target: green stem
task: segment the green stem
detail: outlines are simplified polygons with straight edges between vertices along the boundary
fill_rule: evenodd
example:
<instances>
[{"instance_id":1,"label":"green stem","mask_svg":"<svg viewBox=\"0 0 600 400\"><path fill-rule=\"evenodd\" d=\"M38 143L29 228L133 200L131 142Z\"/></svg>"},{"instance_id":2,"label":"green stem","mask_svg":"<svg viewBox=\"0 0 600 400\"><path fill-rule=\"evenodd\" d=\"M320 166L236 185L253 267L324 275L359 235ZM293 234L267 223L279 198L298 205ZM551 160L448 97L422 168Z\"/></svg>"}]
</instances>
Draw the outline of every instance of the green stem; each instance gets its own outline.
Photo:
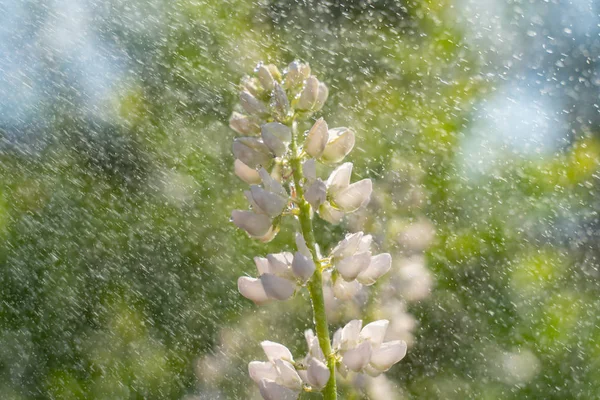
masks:
<instances>
[{"instance_id":1,"label":"green stem","mask_svg":"<svg viewBox=\"0 0 600 400\"><path fill-rule=\"evenodd\" d=\"M333 400L337 399L337 395L335 373L335 356L332 352L324 300L322 270L317 250L312 224L310 204L304 198L303 190L301 183L303 177L301 161L298 151L296 122L292 121L292 137L291 146L292 156L290 163L292 169L295 189L298 202L299 215L298 216L302 234L307 245L311 252L316 269L307 286L310 294L313 311L316 334L321 348L327 360L327 365L330 371L330 377L326 386L323 391L324 400Z\"/></svg>"}]
</instances>

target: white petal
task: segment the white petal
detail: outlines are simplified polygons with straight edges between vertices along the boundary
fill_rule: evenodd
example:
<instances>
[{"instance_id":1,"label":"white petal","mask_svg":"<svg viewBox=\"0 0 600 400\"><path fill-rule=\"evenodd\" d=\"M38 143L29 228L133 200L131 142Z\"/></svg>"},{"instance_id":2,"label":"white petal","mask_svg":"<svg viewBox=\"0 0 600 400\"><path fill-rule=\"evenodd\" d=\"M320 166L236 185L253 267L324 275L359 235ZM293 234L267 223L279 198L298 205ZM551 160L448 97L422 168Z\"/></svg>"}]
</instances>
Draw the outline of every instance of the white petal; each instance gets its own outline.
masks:
<instances>
[{"instance_id":1,"label":"white petal","mask_svg":"<svg viewBox=\"0 0 600 400\"><path fill-rule=\"evenodd\" d=\"M302 387L302 380L291 363L280 359L275 359L275 365L279 373L279 377L276 381L286 387L293 389L300 390Z\"/></svg>"},{"instance_id":2,"label":"white petal","mask_svg":"<svg viewBox=\"0 0 600 400\"><path fill-rule=\"evenodd\" d=\"M307 257L299 251L294 255L292 266L292 270L295 276L299 278L304 282L308 280L313 274L316 268L316 267L311 257Z\"/></svg>"},{"instance_id":3,"label":"white petal","mask_svg":"<svg viewBox=\"0 0 600 400\"><path fill-rule=\"evenodd\" d=\"M316 111L320 110L323 106L328 97L329 91L326 85L322 82L321 83L320 81L318 90L317 99L314 106L314 110Z\"/></svg>"},{"instance_id":4,"label":"white petal","mask_svg":"<svg viewBox=\"0 0 600 400\"><path fill-rule=\"evenodd\" d=\"M332 224L337 224L341 221L345 214L341 211L334 209L328 202L324 202L319 208L319 216L324 220Z\"/></svg>"},{"instance_id":5,"label":"white petal","mask_svg":"<svg viewBox=\"0 0 600 400\"><path fill-rule=\"evenodd\" d=\"M356 348L349 350L345 352L342 360L345 365L352 371L358 372L364 368L369 362L371 355L371 351L372 351L370 342L366 341L359 344Z\"/></svg>"},{"instance_id":6,"label":"white petal","mask_svg":"<svg viewBox=\"0 0 600 400\"><path fill-rule=\"evenodd\" d=\"M318 88L319 82L315 76L310 76L305 82L305 84L298 101L295 107L300 110L310 110L313 106L317 98L318 92Z\"/></svg>"},{"instance_id":7,"label":"white petal","mask_svg":"<svg viewBox=\"0 0 600 400\"><path fill-rule=\"evenodd\" d=\"M279 157L283 156L287 152L287 147L291 140L291 131L289 127L278 122L273 122L262 125L261 130L261 135L264 142L275 155Z\"/></svg>"},{"instance_id":8,"label":"white petal","mask_svg":"<svg viewBox=\"0 0 600 400\"><path fill-rule=\"evenodd\" d=\"M254 302L255 304L260 305L264 304L270 301L265 291L261 281L259 279L243 276L238 279L238 289L240 293L246 298Z\"/></svg>"},{"instance_id":9,"label":"white petal","mask_svg":"<svg viewBox=\"0 0 600 400\"><path fill-rule=\"evenodd\" d=\"M278 376L278 372L274 364L270 362L253 361L248 364L248 369L251 379L258 383L263 379L276 380Z\"/></svg>"},{"instance_id":10,"label":"white petal","mask_svg":"<svg viewBox=\"0 0 600 400\"><path fill-rule=\"evenodd\" d=\"M324 363L317 359L311 358L308 365L307 372L307 379L313 388L321 389L326 386L330 376L330 371Z\"/></svg>"},{"instance_id":11,"label":"white petal","mask_svg":"<svg viewBox=\"0 0 600 400\"><path fill-rule=\"evenodd\" d=\"M304 151L312 157L319 158L323 152L328 141L328 128L327 124L323 118L319 118L315 123L309 131L304 145Z\"/></svg>"},{"instance_id":12,"label":"white petal","mask_svg":"<svg viewBox=\"0 0 600 400\"><path fill-rule=\"evenodd\" d=\"M259 257L254 257L254 261L258 271L259 276L260 275L271 272L273 271L270 271L269 263L267 258Z\"/></svg>"},{"instance_id":13,"label":"white petal","mask_svg":"<svg viewBox=\"0 0 600 400\"><path fill-rule=\"evenodd\" d=\"M259 382L259 389L262 396L264 400L296 400L299 394L298 392L280 385L272 381L264 379Z\"/></svg>"},{"instance_id":14,"label":"white petal","mask_svg":"<svg viewBox=\"0 0 600 400\"><path fill-rule=\"evenodd\" d=\"M360 290L362 286L358 281L354 280L349 282L343 279L337 279L333 286L333 291L334 295L337 299L344 300L348 300L355 296Z\"/></svg>"},{"instance_id":15,"label":"white petal","mask_svg":"<svg viewBox=\"0 0 600 400\"><path fill-rule=\"evenodd\" d=\"M248 114L262 116L263 116L269 113L265 105L255 97L247 91L242 91L240 94L240 103L244 109Z\"/></svg>"},{"instance_id":16,"label":"white petal","mask_svg":"<svg viewBox=\"0 0 600 400\"><path fill-rule=\"evenodd\" d=\"M343 127L339 128L330 129L328 133L329 137L329 140L321 156L321 160L326 163L336 163L341 161L352 149L355 143L355 134L351 129Z\"/></svg>"},{"instance_id":17,"label":"white petal","mask_svg":"<svg viewBox=\"0 0 600 400\"><path fill-rule=\"evenodd\" d=\"M374 348L378 348L382 343L389 324L389 320L378 320L365 325L362 329L360 333L360 337L362 340L366 340L370 341Z\"/></svg>"},{"instance_id":18,"label":"white petal","mask_svg":"<svg viewBox=\"0 0 600 400\"><path fill-rule=\"evenodd\" d=\"M361 239L357 249L357 252L361 252L370 251L370 247L372 242L372 235L364 235Z\"/></svg>"},{"instance_id":19,"label":"white petal","mask_svg":"<svg viewBox=\"0 0 600 400\"><path fill-rule=\"evenodd\" d=\"M270 362L274 363L276 359L279 359L291 362L294 362L293 356L287 347L281 344L275 342L269 341L264 341L260 343L267 357Z\"/></svg>"},{"instance_id":20,"label":"white petal","mask_svg":"<svg viewBox=\"0 0 600 400\"><path fill-rule=\"evenodd\" d=\"M249 167L240 160L236 159L234 163L234 172L240 179L249 184L257 184L261 182L260 176L257 170Z\"/></svg>"},{"instance_id":21,"label":"white petal","mask_svg":"<svg viewBox=\"0 0 600 400\"><path fill-rule=\"evenodd\" d=\"M316 160L312 158L307 160L303 163L302 168L303 174L307 182L312 182L317 179L316 172Z\"/></svg>"},{"instance_id":22,"label":"white petal","mask_svg":"<svg viewBox=\"0 0 600 400\"><path fill-rule=\"evenodd\" d=\"M308 257L312 257L312 255L310 251L302 234L300 233L296 233L295 240L297 248L297 250L305 256Z\"/></svg>"},{"instance_id":23,"label":"white petal","mask_svg":"<svg viewBox=\"0 0 600 400\"><path fill-rule=\"evenodd\" d=\"M369 252L362 252L354 255L350 257L344 258L338 261L336 259L334 267L335 267L345 281L351 281L357 278L357 276L369 266L371 257Z\"/></svg>"},{"instance_id":24,"label":"white petal","mask_svg":"<svg viewBox=\"0 0 600 400\"><path fill-rule=\"evenodd\" d=\"M260 209L261 210L272 218L280 215L287 204L288 199L283 197L278 194L270 192L264 189L259 186L253 185L250 189L251 194L253 200Z\"/></svg>"},{"instance_id":25,"label":"white petal","mask_svg":"<svg viewBox=\"0 0 600 400\"><path fill-rule=\"evenodd\" d=\"M341 348L342 342L342 330L341 328L337 330L336 331L333 336L332 344L332 348L335 350L339 350ZM360 332L360 327L359 330Z\"/></svg>"},{"instance_id":26,"label":"white petal","mask_svg":"<svg viewBox=\"0 0 600 400\"><path fill-rule=\"evenodd\" d=\"M362 325L362 320L351 320L341 329L340 348L343 350L356 347L359 337Z\"/></svg>"},{"instance_id":27,"label":"white petal","mask_svg":"<svg viewBox=\"0 0 600 400\"><path fill-rule=\"evenodd\" d=\"M349 162L341 165L336 168L330 175L326 183L328 190L328 195L334 196L342 190L343 190L349 186L353 165L353 164Z\"/></svg>"},{"instance_id":28,"label":"white petal","mask_svg":"<svg viewBox=\"0 0 600 400\"><path fill-rule=\"evenodd\" d=\"M331 196L335 205L346 212L352 212L369 202L372 190L372 183L370 179L364 179L349 186L335 195Z\"/></svg>"},{"instance_id":29,"label":"white petal","mask_svg":"<svg viewBox=\"0 0 600 400\"><path fill-rule=\"evenodd\" d=\"M289 276L290 271L290 267L293 260L293 255L288 252L284 252L280 253L267 254L267 259L269 263L269 272L273 274L285 277Z\"/></svg>"},{"instance_id":30,"label":"white petal","mask_svg":"<svg viewBox=\"0 0 600 400\"><path fill-rule=\"evenodd\" d=\"M352 256L356 253L360 243L364 235L362 231L350 234L347 234L343 240L339 242L336 246L332 251L332 257L337 259L341 259Z\"/></svg>"},{"instance_id":31,"label":"white petal","mask_svg":"<svg viewBox=\"0 0 600 400\"><path fill-rule=\"evenodd\" d=\"M236 159L239 159L250 168L255 168L262 165L263 166L268 164L272 160L272 156L268 147L263 142L256 138L248 137L236 138L232 146L233 153Z\"/></svg>"},{"instance_id":32,"label":"white petal","mask_svg":"<svg viewBox=\"0 0 600 400\"><path fill-rule=\"evenodd\" d=\"M314 209L318 209L321 204L325 203L327 196L327 189L325 183L321 179L317 179L309 185L304 194L305 199Z\"/></svg>"},{"instance_id":33,"label":"white petal","mask_svg":"<svg viewBox=\"0 0 600 400\"><path fill-rule=\"evenodd\" d=\"M285 189L281 183L275 179L263 168L259 169L259 174L261 178L263 183L263 187L268 191L279 195L286 198L289 197Z\"/></svg>"},{"instance_id":34,"label":"white petal","mask_svg":"<svg viewBox=\"0 0 600 400\"><path fill-rule=\"evenodd\" d=\"M229 122L229 126L234 130L242 135L249 136L257 134L260 132L260 128L256 121L248 116L237 112L233 112L230 118Z\"/></svg>"},{"instance_id":35,"label":"white petal","mask_svg":"<svg viewBox=\"0 0 600 400\"><path fill-rule=\"evenodd\" d=\"M264 274L260 276L261 282L268 297L273 299L280 300L286 300L294 294L296 286L295 283L285 278L280 277L276 275L270 274Z\"/></svg>"},{"instance_id":36,"label":"white petal","mask_svg":"<svg viewBox=\"0 0 600 400\"><path fill-rule=\"evenodd\" d=\"M236 226L247 231L249 235L256 237L260 237L268 233L268 232L271 227L271 219L267 215L261 214L257 214L251 211L233 210L232 215L232 220Z\"/></svg>"},{"instance_id":37,"label":"white petal","mask_svg":"<svg viewBox=\"0 0 600 400\"><path fill-rule=\"evenodd\" d=\"M260 82L264 89L268 90L269 91L273 89L273 86L275 82L271 73L268 68L264 65L260 65L257 70L257 75Z\"/></svg>"},{"instance_id":38,"label":"white petal","mask_svg":"<svg viewBox=\"0 0 600 400\"><path fill-rule=\"evenodd\" d=\"M369 265L367 269L366 269L358 275L357 280L364 285L369 286L373 284L382 276L390 270L391 266L391 255L388 253L382 253L372 257Z\"/></svg>"},{"instance_id":39,"label":"white petal","mask_svg":"<svg viewBox=\"0 0 600 400\"><path fill-rule=\"evenodd\" d=\"M405 341L397 340L399 341L394 341L383 343L378 349L374 350L371 356L370 364L377 369L381 371L386 371L405 357L407 350L407 345Z\"/></svg>"}]
</instances>

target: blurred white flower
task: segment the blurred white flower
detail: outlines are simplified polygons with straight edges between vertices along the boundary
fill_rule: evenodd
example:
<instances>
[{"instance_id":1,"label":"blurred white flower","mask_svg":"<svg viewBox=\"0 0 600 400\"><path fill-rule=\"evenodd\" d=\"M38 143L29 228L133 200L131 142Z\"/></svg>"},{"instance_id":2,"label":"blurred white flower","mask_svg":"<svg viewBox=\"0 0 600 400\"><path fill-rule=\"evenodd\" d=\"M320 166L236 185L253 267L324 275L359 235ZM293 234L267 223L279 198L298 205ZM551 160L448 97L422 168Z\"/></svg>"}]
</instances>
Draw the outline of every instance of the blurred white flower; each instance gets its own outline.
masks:
<instances>
[{"instance_id":1,"label":"blurred white flower","mask_svg":"<svg viewBox=\"0 0 600 400\"><path fill-rule=\"evenodd\" d=\"M303 63L297 61L293 61L293 62L289 64L285 74L284 87L287 89L293 89L293 88L301 85L310 75L311 70L309 64Z\"/></svg>"},{"instance_id":2,"label":"blurred white flower","mask_svg":"<svg viewBox=\"0 0 600 400\"><path fill-rule=\"evenodd\" d=\"M260 392L264 399L296 399L302 387L302 380L296 371L293 365L294 361L292 354L286 347L278 343L267 341L263 341L261 345L268 359L266 362L256 361L249 362L248 368L250 377L258 384Z\"/></svg>"},{"instance_id":3,"label":"blurred white flower","mask_svg":"<svg viewBox=\"0 0 600 400\"><path fill-rule=\"evenodd\" d=\"M433 276L427 267L423 256L413 256L408 258L400 259L397 266L397 279L398 283L397 288L406 301L417 301L425 299L430 295L433 285Z\"/></svg>"},{"instance_id":4,"label":"blurred white flower","mask_svg":"<svg viewBox=\"0 0 600 400\"><path fill-rule=\"evenodd\" d=\"M256 98L254 95L247 91L242 91L240 94L240 104L249 115L260 117L264 117L269 114L268 110L265 104Z\"/></svg>"},{"instance_id":5,"label":"blurred white flower","mask_svg":"<svg viewBox=\"0 0 600 400\"><path fill-rule=\"evenodd\" d=\"M256 135L260 132L260 128L259 124L257 120L248 116L237 112L233 112L230 118L229 122L229 126L234 130L240 134L246 136L251 136Z\"/></svg>"}]
</instances>

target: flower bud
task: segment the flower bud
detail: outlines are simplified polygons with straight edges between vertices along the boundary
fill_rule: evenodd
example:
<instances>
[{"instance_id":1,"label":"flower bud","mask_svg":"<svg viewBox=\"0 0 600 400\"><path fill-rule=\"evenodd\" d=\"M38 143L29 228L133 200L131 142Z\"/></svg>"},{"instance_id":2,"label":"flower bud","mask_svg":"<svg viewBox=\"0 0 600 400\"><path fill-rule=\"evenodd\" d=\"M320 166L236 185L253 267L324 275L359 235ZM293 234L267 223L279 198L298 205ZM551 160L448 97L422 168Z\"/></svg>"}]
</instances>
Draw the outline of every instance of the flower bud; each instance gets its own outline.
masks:
<instances>
[{"instance_id":1,"label":"flower bud","mask_svg":"<svg viewBox=\"0 0 600 400\"><path fill-rule=\"evenodd\" d=\"M327 194L327 189L325 183L321 179L317 179L305 190L304 196L307 202L310 203L314 210L318 210L321 204L325 203Z\"/></svg>"},{"instance_id":2,"label":"flower bud","mask_svg":"<svg viewBox=\"0 0 600 400\"><path fill-rule=\"evenodd\" d=\"M268 115L268 111L265 105L259 100L250 93L251 92L243 91L240 94L240 103L246 112L251 115L262 116Z\"/></svg>"},{"instance_id":3,"label":"flower bud","mask_svg":"<svg viewBox=\"0 0 600 400\"><path fill-rule=\"evenodd\" d=\"M260 96L261 92L261 90L259 82L256 78L247 76L244 76L241 81L240 87L241 86L241 91L246 91L256 97Z\"/></svg>"},{"instance_id":4,"label":"flower bud","mask_svg":"<svg viewBox=\"0 0 600 400\"><path fill-rule=\"evenodd\" d=\"M281 80L281 74L278 68L273 64L268 64L267 67L273 78L278 82L282 81Z\"/></svg>"},{"instance_id":5,"label":"flower bud","mask_svg":"<svg viewBox=\"0 0 600 400\"><path fill-rule=\"evenodd\" d=\"M290 89L300 85L310 76L310 66L307 64L294 61L288 65L284 85L286 89Z\"/></svg>"},{"instance_id":6,"label":"flower bud","mask_svg":"<svg viewBox=\"0 0 600 400\"><path fill-rule=\"evenodd\" d=\"M240 179L249 184L257 184L261 182L260 176L257 170L249 167L237 158L234 162L234 172Z\"/></svg>"},{"instance_id":7,"label":"flower bud","mask_svg":"<svg viewBox=\"0 0 600 400\"><path fill-rule=\"evenodd\" d=\"M259 166L266 166L272 161L272 155L268 146L266 146L260 139L249 137L235 138L232 148L235 158L240 160L250 168L255 168Z\"/></svg>"},{"instance_id":8,"label":"flower bud","mask_svg":"<svg viewBox=\"0 0 600 400\"><path fill-rule=\"evenodd\" d=\"M289 110L289 101L286 94L284 90L278 83L274 83L274 87L272 92L272 96L271 107L274 109L275 113L279 120L284 120L287 118Z\"/></svg>"},{"instance_id":9,"label":"flower bud","mask_svg":"<svg viewBox=\"0 0 600 400\"><path fill-rule=\"evenodd\" d=\"M343 127L328 130L328 135L329 139L320 159L325 163L329 163L330 164L339 162L352 150L355 143L355 134L351 129Z\"/></svg>"},{"instance_id":10,"label":"flower bud","mask_svg":"<svg viewBox=\"0 0 600 400\"><path fill-rule=\"evenodd\" d=\"M287 147L291 140L292 134L289 127L278 122L272 122L263 125L261 129L261 133L263 141L276 156L279 157L283 156L287 151Z\"/></svg>"},{"instance_id":11,"label":"flower bud","mask_svg":"<svg viewBox=\"0 0 600 400\"><path fill-rule=\"evenodd\" d=\"M272 91L275 81L271 73L268 68L264 65L260 65L257 69L257 75L260 82L263 88L268 91Z\"/></svg>"},{"instance_id":12,"label":"flower bud","mask_svg":"<svg viewBox=\"0 0 600 400\"><path fill-rule=\"evenodd\" d=\"M242 135L250 136L260 133L260 126L251 118L246 115L237 112L233 112L230 118L229 123L230 128Z\"/></svg>"},{"instance_id":13,"label":"flower bud","mask_svg":"<svg viewBox=\"0 0 600 400\"><path fill-rule=\"evenodd\" d=\"M321 156L327 144L328 140L328 128L327 124L323 118L319 118L315 123L309 131L304 145L304 151L312 157L317 158Z\"/></svg>"},{"instance_id":14,"label":"flower bud","mask_svg":"<svg viewBox=\"0 0 600 400\"><path fill-rule=\"evenodd\" d=\"M316 268L311 256L310 258L306 256L299 251L297 251L294 256L292 264L292 270L295 276L299 278L305 283L313 274Z\"/></svg>"},{"instance_id":15,"label":"flower bud","mask_svg":"<svg viewBox=\"0 0 600 400\"><path fill-rule=\"evenodd\" d=\"M313 107L317 99L318 93L319 82L317 78L311 75L305 82L304 87L300 95L300 97L295 107L300 110L311 110Z\"/></svg>"},{"instance_id":16,"label":"flower bud","mask_svg":"<svg viewBox=\"0 0 600 400\"><path fill-rule=\"evenodd\" d=\"M322 82L319 83L317 98L314 107L313 106L314 111L319 111L323 106L328 97L328 93L329 93L327 86Z\"/></svg>"},{"instance_id":17,"label":"flower bud","mask_svg":"<svg viewBox=\"0 0 600 400\"><path fill-rule=\"evenodd\" d=\"M321 389L326 386L330 376L330 371L325 364L321 361L315 358L311 358L308 365L307 372L307 379L311 386L317 389Z\"/></svg>"},{"instance_id":18,"label":"flower bud","mask_svg":"<svg viewBox=\"0 0 600 400\"><path fill-rule=\"evenodd\" d=\"M242 229L246 230L249 235L255 237L262 237L268 234L272 224L271 220L266 214L257 214L251 211L233 210L232 215L232 219L235 225Z\"/></svg>"}]
</instances>

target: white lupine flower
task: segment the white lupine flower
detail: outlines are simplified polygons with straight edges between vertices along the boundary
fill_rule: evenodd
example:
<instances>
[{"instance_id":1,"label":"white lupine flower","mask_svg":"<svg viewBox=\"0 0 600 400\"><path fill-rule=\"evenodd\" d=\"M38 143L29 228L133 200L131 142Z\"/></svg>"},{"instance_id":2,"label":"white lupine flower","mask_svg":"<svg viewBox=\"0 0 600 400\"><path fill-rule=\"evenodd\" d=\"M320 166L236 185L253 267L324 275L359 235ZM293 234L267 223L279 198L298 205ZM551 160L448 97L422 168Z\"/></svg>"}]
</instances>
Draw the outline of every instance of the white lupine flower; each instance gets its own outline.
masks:
<instances>
[{"instance_id":1,"label":"white lupine flower","mask_svg":"<svg viewBox=\"0 0 600 400\"><path fill-rule=\"evenodd\" d=\"M294 360L290 351L284 346L278 343L267 341L263 341L261 345L268 359L268 362L253 361L249 363L248 368L250 377L259 385L259 389L264 399L296 399L300 390L302 389L302 380L296 371L293 365Z\"/></svg>"},{"instance_id":2,"label":"white lupine flower","mask_svg":"<svg viewBox=\"0 0 600 400\"><path fill-rule=\"evenodd\" d=\"M319 87L319 83L318 79L314 76L310 76L305 82L301 93L297 103L296 108L300 110L311 110L316 102L318 95Z\"/></svg>"},{"instance_id":3,"label":"white lupine flower","mask_svg":"<svg viewBox=\"0 0 600 400\"><path fill-rule=\"evenodd\" d=\"M254 77L246 76L244 76L241 81L240 87L242 91L246 91L253 95L253 96L257 97L261 96L262 88L258 79Z\"/></svg>"},{"instance_id":4,"label":"white lupine flower","mask_svg":"<svg viewBox=\"0 0 600 400\"><path fill-rule=\"evenodd\" d=\"M373 238L369 235L364 235L361 231L347 236L332 250L332 263L334 267L345 281L352 281L356 279L360 273L364 271L369 267L371 260L370 245Z\"/></svg>"},{"instance_id":5,"label":"white lupine flower","mask_svg":"<svg viewBox=\"0 0 600 400\"><path fill-rule=\"evenodd\" d=\"M258 138L250 137L242 137L234 140L232 147L233 153L236 159L238 159L251 168L256 168L260 166L266 166L273 160L273 155L267 145Z\"/></svg>"},{"instance_id":6,"label":"white lupine flower","mask_svg":"<svg viewBox=\"0 0 600 400\"><path fill-rule=\"evenodd\" d=\"M264 144L278 157L283 156L287 151L288 146L291 141L292 133L289 127L278 122L273 122L262 125L261 130L261 134Z\"/></svg>"},{"instance_id":7,"label":"white lupine flower","mask_svg":"<svg viewBox=\"0 0 600 400\"><path fill-rule=\"evenodd\" d=\"M262 180L257 170L248 166L238 159L234 160L234 172L240 179L249 184L258 184L262 182Z\"/></svg>"},{"instance_id":8,"label":"white lupine flower","mask_svg":"<svg viewBox=\"0 0 600 400\"><path fill-rule=\"evenodd\" d=\"M321 155L321 161L325 163L331 164L339 162L353 149L355 142L355 134L351 129L343 127L330 129L328 132L328 141Z\"/></svg>"},{"instance_id":9,"label":"white lupine flower","mask_svg":"<svg viewBox=\"0 0 600 400\"><path fill-rule=\"evenodd\" d=\"M364 206L369 202L372 191L372 184L370 179L365 179L350 185L350 178L353 166L352 163L344 163L335 169L331 174L326 183L327 189L327 199L330 201L321 205L319 211L319 215L324 219L328 221L334 220L336 224L341 218L340 213L333 213L332 210L335 210L347 213L351 213Z\"/></svg>"},{"instance_id":10,"label":"white lupine flower","mask_svg":"<svg viewBox=\"0 0 600 400\"><path fill-rule=\"evenodd\" d=\"M366 286L369 286L373 284L382 276L388 272L391 268L391 263L392 261L390 253L382 253L371 257L370 263L368 267L357 275L357 281Z\"/></svg>"},{"instance_id":11,"label":"white lupine flower","mask_svg":"<svg viewBox=\"0 0 600 400\"><path fill-rule=\"evenodd\" d=\"M292 296L298 288L298 284L303 284L311 277L315 270L315 265L308 251L309 256L304 255L305 250L299 247L298 251L294 254L287 252L272 254L268 254L266 258L260 257L255 257L254 260L260 278L240 277L238 280L238 289L243 296L253 301L258 305L264 304L271 300L286 300Z\"/></svg>"},{"instance_id":12,"label":"white lupine flower","mask_svg":"<svg viewBox=\"0 0 600 400\"><path fill-rule=\"evenodd\" d=\"M319 208L319 216L324 220L332 224L338 224L343 218L345 214L344 212L336 209L331 206L328 202L324 202Z\"/></svg>"},{"instance_id":13,"label":"white lupine flower","mask_svg":"<svg viewBox=\"0 0 600 400\"><path fill-rule=\"evenodd\" d=\"M301 369L298 372L303 381L310 385L310 386L319 390L326 386L330 376L330 371L327 367L325 357L321 349L317 338L311 329L304 332L308 349L308 353L301 363L306 369Z\"/></svg>"},{"instance_id":14,"label":"white lupine flower","mask_svg":"<svg viewBox=\"0 0 600 400\"><path fill-rule=\"evenodd\" d=\"M387 342L383 342L389 322L386 320L375 321L365 326L361 329L362 321L358 320L352 320L343 328L337 331L334 335L333 347L342 355L342 363L349 369L356 372L363 372L372 376L376 376L386 371L405 356L407 347L405 342L399 340Z\"/></svg>"},{"instance_id":15,"label":"white lupine flower","mask_svg":"<svg viewBox=\"0 0 600 400\"><path fill-rule=\"evenodd\" d=\"M265 214L272 218L279 216L283 211L288 202L288 195L284 187L278 181L271 177L265 169L261 168L258 173L261 178L263 185L263 187L252 185L249 191L244 192L254 212L260 214Z\"/></svg>"},{"instance_id":16,"label":"white lupine flower","mask_svg":"<svg viewBox=\"0 0 600 400\"><path fill-rule=\"evenodd\" d=\"M286 89L291 89L302 84L310 75L310 67L307 63L302 63L295 61L288 65L284 85Z\"/></svg>"},{"instance_id":17,"label":"white lupine flower","mask_svg":"<svg viewBox=\"0 0 600 400\"><path fill-rule=\"evenodd\" d=\"M229 120L229 126L234 130L242 135L248 136L255 135L260 133L260 127L256 120L246 115L237 112L233 112Z\"/></svg>"},{"instance_id":18,"label":"white lupine flower","mask_svg":"<svg viewBox=\"0 0 600 400\"><path fill-rule=\"evenodd\" d=\"M240 94L240 103L246 112L251 115L255 115L260 117L268 115L268 110L265 104L259 100L253 95L247 91L242 91Z\"/></svg>"},{"instance_id":19,"label":"white lupine flower","mask_svg":"<svg viewBox=\"0 0 600 400\"><path fill-rule=\"evenodd\" d=\"M309 131L306 138L304 146L304 151L312 157L319 158L323 153L328 142L329 135L328 134L328 127L326 122L323 118L319 118L314 124Z\"/></svg>"}]
</instances>

